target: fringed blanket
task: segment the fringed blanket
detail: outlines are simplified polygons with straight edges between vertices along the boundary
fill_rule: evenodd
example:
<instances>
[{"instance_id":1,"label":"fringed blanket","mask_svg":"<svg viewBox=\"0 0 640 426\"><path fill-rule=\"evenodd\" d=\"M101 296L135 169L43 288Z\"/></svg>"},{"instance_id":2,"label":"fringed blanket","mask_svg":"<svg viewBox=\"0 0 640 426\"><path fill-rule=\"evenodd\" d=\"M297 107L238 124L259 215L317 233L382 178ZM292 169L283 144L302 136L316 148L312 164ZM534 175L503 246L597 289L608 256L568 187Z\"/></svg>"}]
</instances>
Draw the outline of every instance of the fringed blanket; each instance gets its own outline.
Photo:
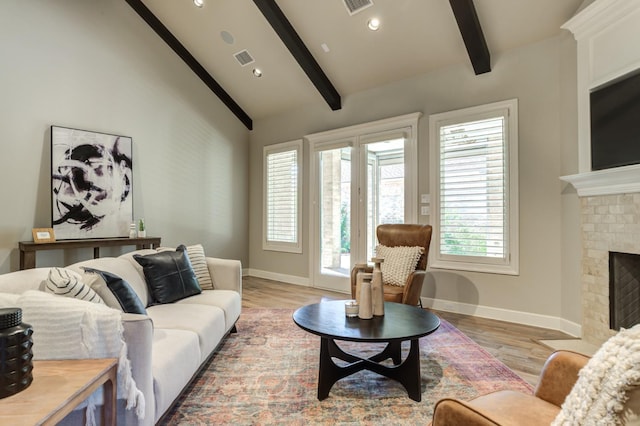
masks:
<instances>
[{"instance_id":1,"label":"fringed blanket","mask_svg":"<svg viewBox=\"0 0 640 426\"><path fill-rule=\"evenodd\" d=\"M563 404L559 414L551 426L592 426L619 425L624 424L623 419L624 404L629 399L629 390L640 383L640 324L630 329L624 329L604 343L579 374L579 378Z\"/></svg>"},{"instance_id":2,"label":"fringed blanket","mask_svg":"<svg viewBox=\"0 0 640 426\"><path fill-rule=\"evenodd\" d=\"M120 312L102 305L54 295L38 291L26 291L17 300L17 306L22 309L23 321L31 325L34 331L33 338L33 351L34 359L77 359L100 358L118 358L118 398L126 398L128 410L135 407L138 418L143 419L145 407L144 395L137 388L131 373L131 366L127 356L127 348L123 336L123 328ZM94 408L103 399L101 389L87 399L87 425L95 424Z\"/></svg>"}]
</instances>

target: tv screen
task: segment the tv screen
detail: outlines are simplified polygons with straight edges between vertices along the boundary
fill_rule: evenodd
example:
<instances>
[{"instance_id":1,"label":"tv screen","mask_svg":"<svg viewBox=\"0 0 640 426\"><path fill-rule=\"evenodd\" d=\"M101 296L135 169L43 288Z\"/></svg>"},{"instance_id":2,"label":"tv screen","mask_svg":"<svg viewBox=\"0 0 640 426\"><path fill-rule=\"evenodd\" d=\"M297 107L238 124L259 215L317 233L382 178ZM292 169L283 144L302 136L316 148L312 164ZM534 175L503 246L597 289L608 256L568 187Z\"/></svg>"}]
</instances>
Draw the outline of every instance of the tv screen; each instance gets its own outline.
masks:
<instances>
[{"instance_id":1,"label":"tv screen","mask_svg":"<svg viewBox=\"0 0 640 426\"><path fill-rule=\"evenodd\" d=\"M640 163L640 73L636 73L604 87L594 90L590 95L591 125L591 154L592 170L599 170Z\"/></svg>"}]
</instances>

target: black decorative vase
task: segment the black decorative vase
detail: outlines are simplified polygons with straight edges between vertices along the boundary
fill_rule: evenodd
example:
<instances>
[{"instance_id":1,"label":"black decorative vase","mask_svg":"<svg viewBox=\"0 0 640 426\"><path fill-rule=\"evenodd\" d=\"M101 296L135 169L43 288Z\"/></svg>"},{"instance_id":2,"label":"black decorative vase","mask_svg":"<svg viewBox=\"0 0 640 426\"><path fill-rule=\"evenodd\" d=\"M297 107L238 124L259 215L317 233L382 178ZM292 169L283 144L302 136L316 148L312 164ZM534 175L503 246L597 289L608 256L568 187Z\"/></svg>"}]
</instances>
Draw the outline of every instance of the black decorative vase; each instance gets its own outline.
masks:
<instances>
[{"instance_id":1,"label":"black decorative vase","mask_svg":"<svg viewBox=\"0 0 640 426\"><path fill-rule=\"evenodd\" d=\"M20 308L0 308L0 398L4 398L15 394L23 390L29 386L33 379L32 372L33 368L32 361L33 356L32 351L33 344L32 339L33 330L30 325L22 323L22 312Z\"/></svg>"}]
</instances>

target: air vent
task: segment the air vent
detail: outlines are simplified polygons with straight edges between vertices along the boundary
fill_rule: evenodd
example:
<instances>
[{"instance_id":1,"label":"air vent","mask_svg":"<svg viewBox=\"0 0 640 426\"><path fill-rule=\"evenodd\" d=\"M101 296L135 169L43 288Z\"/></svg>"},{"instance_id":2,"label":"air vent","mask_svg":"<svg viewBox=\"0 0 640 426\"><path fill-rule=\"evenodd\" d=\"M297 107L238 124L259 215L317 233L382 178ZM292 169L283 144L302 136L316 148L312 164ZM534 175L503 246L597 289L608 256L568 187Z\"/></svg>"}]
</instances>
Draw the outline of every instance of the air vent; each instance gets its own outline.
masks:
<instances>
[{"instance_id":1,"label":"air vent","mask_svg":"<svg viewBox=\"0 0 640 426\"><path fill-rule=\"evenodd\" d=\"M243 50L233 55L234 56L241 66L245 66L254 62L254 58L251 56L247 50Z\"/></svg>"},{"instance_id":2,"label":"air vent","mask_svg":"<svg viewBox=\"0 0 640 426\"><path fill-rule=\"evenodd\" d=\"M343 0L346 7L349 13L349 15L353 15L373 5L373 0Z\"/></svg>"}]
</instances>

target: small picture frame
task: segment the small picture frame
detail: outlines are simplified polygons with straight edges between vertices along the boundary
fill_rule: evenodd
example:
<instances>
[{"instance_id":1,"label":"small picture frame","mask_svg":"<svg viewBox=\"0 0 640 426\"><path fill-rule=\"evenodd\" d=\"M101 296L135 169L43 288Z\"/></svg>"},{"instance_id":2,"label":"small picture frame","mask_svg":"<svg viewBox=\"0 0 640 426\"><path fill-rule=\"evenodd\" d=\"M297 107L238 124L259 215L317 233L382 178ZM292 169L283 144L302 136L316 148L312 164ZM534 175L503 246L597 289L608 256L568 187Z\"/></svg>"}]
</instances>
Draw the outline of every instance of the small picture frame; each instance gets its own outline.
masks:
<instances>
[{"instance_id":1,"label":"small picture frame","mask_svg":"<svg viewBox=\"0 0 640 426\"><path fill-rule=\"evenodd\" d=\"M32 228L33 241L36 243L42 243L55 242L55 236L53 228Z\"/></svg>"}]
</instances>

